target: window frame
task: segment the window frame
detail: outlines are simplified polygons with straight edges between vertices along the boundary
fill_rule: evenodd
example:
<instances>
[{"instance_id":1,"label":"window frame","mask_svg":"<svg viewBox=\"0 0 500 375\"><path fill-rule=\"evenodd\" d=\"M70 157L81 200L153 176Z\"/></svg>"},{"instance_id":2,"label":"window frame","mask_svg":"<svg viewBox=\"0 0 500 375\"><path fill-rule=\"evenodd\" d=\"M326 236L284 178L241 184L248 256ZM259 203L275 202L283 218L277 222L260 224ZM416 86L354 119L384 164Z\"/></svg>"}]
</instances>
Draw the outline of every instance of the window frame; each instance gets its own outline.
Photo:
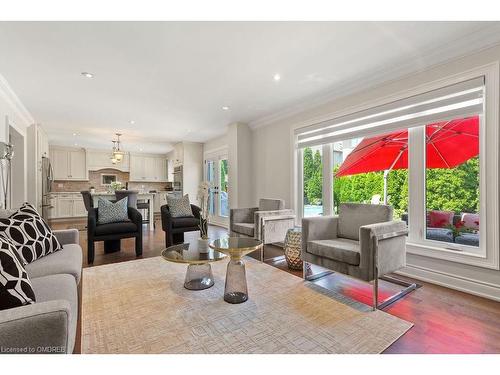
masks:
<instances>
[{"instance_id":1,"label":"window frame","mask_svg":"<svg viewBox=\"0 0 500 375\"><path fill-rule=\"evenodd\" d=\"M500 270L499 231L499 154L498 147L500 143L499 130L499 61L420 85L414 88L340 112L328 114L329 119L368 109L394 101L403 99L481 76L484 76L484 101L480 124L480 221L486 228L480 231L480 249L470 246L455 246L459 251L446 249L442 242L425 239L423 228L425 228L426 193L425 166L423 155L425 155L425 122L418 127L409 128L409 200L408 209L409 221L418 224L412 227L407 243L407 252L411 254L492 269ZM293 178L297 217L299 226L303 215L303 180L302 165L303 151L297 145L297 130L312 124L308 123L292 128L294 171ZM333 159L333 143L323 144L323 156L329 155L323 162L323 208L325 216L333 213L333 178L332 173ZM367 131L364 136L371 136L374 132ZM332 193L331 199L327 199L328 191ZM324 122L327 118L317 119ZM345 139L353 138L350 134ZM384 130L380 129L377 134Z\"/></svg>"}]
</instances>

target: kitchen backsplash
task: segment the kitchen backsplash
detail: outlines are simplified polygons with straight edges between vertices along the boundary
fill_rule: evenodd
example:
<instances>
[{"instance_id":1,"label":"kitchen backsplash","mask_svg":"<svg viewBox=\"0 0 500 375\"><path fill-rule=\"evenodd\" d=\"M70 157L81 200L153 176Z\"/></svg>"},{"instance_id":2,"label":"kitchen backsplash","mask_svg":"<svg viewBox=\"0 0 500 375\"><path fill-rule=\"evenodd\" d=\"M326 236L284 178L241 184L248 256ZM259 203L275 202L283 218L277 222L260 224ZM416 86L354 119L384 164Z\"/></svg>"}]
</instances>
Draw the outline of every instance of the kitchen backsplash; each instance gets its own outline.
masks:
<instances>
[{"instance_id":1,"label":"kitchen backsplash","mask_svg":"<svg viewBox=\"0 0 500 375\"><path fill-rule=\"evenodd\" d=\"M115 174L117 177L117 181L122 182L123 185L129 181L129 172L123 172L113 169L102 169L97 171L89 171L89 181L53 181L52 186L52 191L57 192L76 192L89 190L92 185L97 191L106 191L108 187L101 185L101 174ZM139 190L143 189L144 191L155 190L165 190L167 183L147 182L129 182L129 189L134 190Z\"/></svg>"}]
</instances>

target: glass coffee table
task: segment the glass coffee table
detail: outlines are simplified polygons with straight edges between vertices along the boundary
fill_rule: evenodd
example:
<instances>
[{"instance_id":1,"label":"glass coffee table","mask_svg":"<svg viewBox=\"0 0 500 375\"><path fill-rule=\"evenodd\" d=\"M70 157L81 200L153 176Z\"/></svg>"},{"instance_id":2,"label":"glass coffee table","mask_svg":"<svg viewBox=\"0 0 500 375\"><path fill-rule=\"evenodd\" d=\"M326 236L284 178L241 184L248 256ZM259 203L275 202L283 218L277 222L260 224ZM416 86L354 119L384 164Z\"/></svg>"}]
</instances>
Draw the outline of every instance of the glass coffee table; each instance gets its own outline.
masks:
<instances>
[{"instance_id":1,"label":"glass coffee table","mask_svg":"<svg viewBox=\"0 0 500 375\"><path fill-rule=\"evenodd\" d=\"M224 300L229 303L235 304L242 303L248 300L248 293L245 266L241 258L248 253L258 250L263 246L262 241L251 238L237 237L227 237L225 238L218 239L210 243L209 247L215 251L230 255L230 260L227 267L227 269L224 296Z\"/></svg>"},{"instance_id":2,"label":"glass coffee table","mask_svg":"<svg viewBox=\"0 0 500 375\"><path fill-rule=\"evenodd\" d=\"M193 243L185 243L171 246L163 250L161 254L164 259L171 262L188 264L184 285L185 288L191 290L201 290L209 288L214 285L214 278L212 272L210 263L220 260L227 256L223 253L212 249L208 249L208 252L199 252L198 249L197 242Z\"/></svg>"}]
</instances>

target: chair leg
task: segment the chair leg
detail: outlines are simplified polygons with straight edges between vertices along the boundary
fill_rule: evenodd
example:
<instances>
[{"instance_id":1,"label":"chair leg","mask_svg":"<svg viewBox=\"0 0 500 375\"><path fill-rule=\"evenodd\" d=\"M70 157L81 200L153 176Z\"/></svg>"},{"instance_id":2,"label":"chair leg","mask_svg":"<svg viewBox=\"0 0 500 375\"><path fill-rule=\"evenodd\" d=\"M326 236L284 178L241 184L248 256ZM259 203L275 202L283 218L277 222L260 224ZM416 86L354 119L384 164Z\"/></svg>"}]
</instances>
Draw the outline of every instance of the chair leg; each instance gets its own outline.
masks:
<instances>
[{"instance_id":1,"label":"chair leg","mask_svg":"<svg viewBox=\"0 0 500 375\"><path fill-rule=\"evenodd\" d=\"M372 307L373 311L377 310L378 306L378 278L375 278L373 282L373 303Z\"/></svg>"},{"instance_id":2,"label":"chair leg","mask_svg":"<svg viewBox=\"0 0 500 375\"><path fill-rule=\"evenodd\" d=\"M389 297L376 307L379 310L383 309L416 289L421 286L419 284L407 282L390 276L381 276L380 279L389 282L406 287L399 292ZM377 290L378 288L378 279L377 281ZM375 281L374 284L375 286Z\"/></svg>"},{"instance_id":3,"label":"chair leg","mask_svg":"<svg viewBox=\"0 0 500 375\"><path fill-rule=\"evenodd\" d=\"M95 245L93 240L89 240L88 243L88 249L87 258L88 264L92 264L94 261L95 249Z\"/></svg>"},{"instance_id":4,"label":"chair leg","mask_svg":"<svg viewBox=\"0 0 500 375\"><path fill-rule=\"evenodd\" d=\"M136 237L135 240L135 249L136 255L137 257L141 256L143 251L142 244L142 237Z\"/></svg>"},{"instance_id":5,"label":"chair leg","mask_svg":"<svg viewBox=\"0 0 500 375\"><path fill-rule=\"evenodd\" d=\"M310 274L311 268L311 263L310 263L303 261L303 279L307 281L313 281L324 277L330 275L334 273L333 271L326 271L320 272L316 274Z\"/></svg>"}]
</instances>

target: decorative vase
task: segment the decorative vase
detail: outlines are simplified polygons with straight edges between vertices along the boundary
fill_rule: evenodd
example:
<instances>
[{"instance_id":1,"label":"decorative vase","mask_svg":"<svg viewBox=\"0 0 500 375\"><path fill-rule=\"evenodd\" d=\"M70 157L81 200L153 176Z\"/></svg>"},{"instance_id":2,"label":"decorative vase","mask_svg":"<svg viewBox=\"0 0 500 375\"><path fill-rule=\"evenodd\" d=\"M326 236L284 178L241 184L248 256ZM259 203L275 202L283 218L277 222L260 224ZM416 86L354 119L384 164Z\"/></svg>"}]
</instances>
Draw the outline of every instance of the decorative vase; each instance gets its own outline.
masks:
<instances>
[{"instance_id":1,"label":"decorative vase","mask_svg":"<svg viewBox=\"0 0 500 375\"><path fill-rule=\"evenodd\" d=\"M198 249L199 253L208 253L209 249L208 242L209 244L209 239L199 238L198 239Z\"/></svg>"}]
</instances>

